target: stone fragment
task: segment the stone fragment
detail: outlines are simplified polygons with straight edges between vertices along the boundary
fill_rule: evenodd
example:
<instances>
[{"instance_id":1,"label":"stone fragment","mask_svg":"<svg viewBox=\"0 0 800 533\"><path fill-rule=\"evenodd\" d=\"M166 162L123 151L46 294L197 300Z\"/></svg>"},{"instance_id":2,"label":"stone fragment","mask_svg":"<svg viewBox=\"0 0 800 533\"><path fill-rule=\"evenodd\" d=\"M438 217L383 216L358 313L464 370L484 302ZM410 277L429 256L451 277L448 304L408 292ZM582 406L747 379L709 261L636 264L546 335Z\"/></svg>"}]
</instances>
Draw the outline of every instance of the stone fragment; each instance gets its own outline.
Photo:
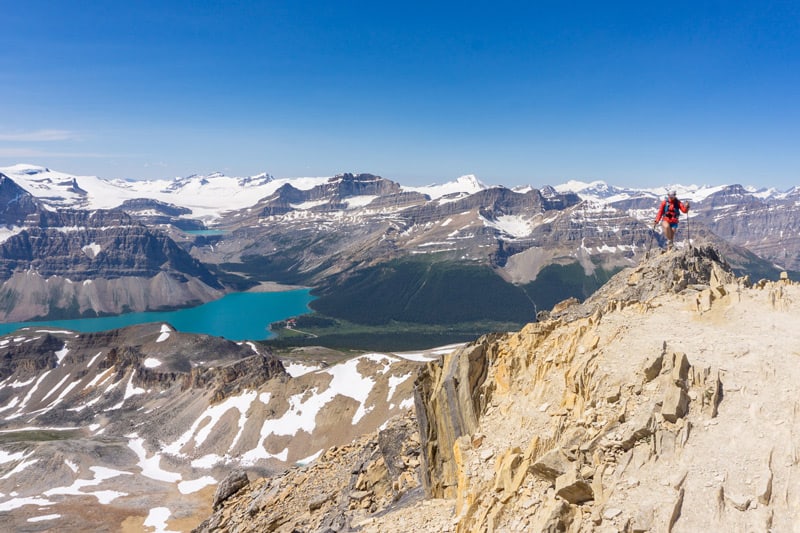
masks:
<instances>
[{"instance_id":1,"label":"stone fragment","mask_svg":"<svg viewBox=\"0 0 800 533\"><path fill-rule=\"evenodd\" d=\"M561 452L558 448L549 451L537 459L530 468L531 473L543 479L553 482L560 476L566 472L569 464L568 460Z\"/></svg>"},{"instance_id":2,"label":"stone fragment","mask_svg":"<svg viewBox=\"0 0 800 533\"><path fill-rule=\"evenodd\" d=\"M504 491L509 492L512 485L514 474L522 459L522 456L518 448L506 451L499 459L496 466L494 491Z\"/></svg>"},{"instance_id":3,"label":"stone fragment","mask_svg":"<svg viewBox=\"0 0 800 533\"><path fill-rule=\"evenodd\" d=\"M351 500L359 501L359 502L369 497L373 494L371 491L360 491L356 490L350 492L349 496Z\"/></svg>"},{"instance_id":4,"label":"stone fragment","mask_svg":"<svg viewBox=\"0 0 800 533\"><path fill-rule=\"evenodd\" d=\"M685 353L681 352L675 352L673 355L673 362L674 360L671 377L676 384L683 384L687 379L690 366L688 359Z\"/></svg>"},{"instance_id":5,"label":"stone fragment","mask_svg":"<svg viewBox=\"0 0 800 533\"><path fill-rule=\"evenodd\" d=\"M579 303L578 299L574 297L571 297L561 301L554 305L551 311L551 315L556 315L564 311L568 308Z\"/></svg>"},{"instance_id":6,"label":"stone fragment","mask_svg":"<svg viewBox=\"0 0 800 533\"><path fill-rule=\"evenodd\" d=\"M576 460L579 453L581 445L588 440L589 436L588 431L582 427L573 427L564 432L560 440L560 445L563 452L569 459L573 461Z\"/></svg>"},{"instance_id":7,"label":"stone fragment","mask_svg":"<svg viewBox=\"0 0 800 533\"><path fill-rule=\"evenodd\" d=\"M470 435L478 431L478 418L480 413L488 413L490 403L488 398L477 395L488 374L489 360L487 351L496 338L492 335L485 335L478 344L463 347L443 356L439 362L427 364L416 379L414 386L415 403L419 426L422 455L421 479L426 495L435 498L452 498L456 497L457 473L453 465L453 447L456 439L463 435ZM499 372L507 377L507 370L503 372Z\"/></svg>"},{"instance_id":8,"label":"stone fragment","mask_svg":"<svg viewBox=\"0 0 800 533\"><path fill-rule=\"evenodd\" d=\"M660 458L669 458L674 454L676 446L676 441L677 437L675 433L671 431L657 430L654 439L655 451Z\"/></svg>"},{"instance_id":9,"label":"stone fragment","mask_svg":"<svg viewBox=\"0 0 800 533\"><path fill-rule=\"evenodd\" d=\"M645 378L647 382L651 381L657 377L660 373L662 369L663 363L663 352L656 357L648 358L645 363L644 370Z\"/></svg>"},{"instance_id":10,"label":"stone fragment","mask_svg":"<svg viewBox=\"0 0 800 533\"><path fill-rule=\"evenodd\" d=\"M637 442L652 435L656 424L653 416L652 407L649 406L645 408L640 408L632 418L621 427L620 444L623 450L628 450L634 447Z\"/></svg>"},{"instance_id":11,"label":"stone fragment","mask_svg":"<svg viewBox=\"0 0 800 533\"><path fill-rule=\"evenodd\" d=\"M664 419L670 422L675 423L679 418L683 418L688 412L689 400L688 394L681 388L677 386L671 386L666 391L662 406L662 415Z\"/></svg>"},{"instance_id":12,"label":"stone fragment","mask_svg":"<svg viewBox=\"0 0 800 533\"><path fill-rule=\"evenodd\" d=\"M237 492L249 484L249 480L245 471L240 469L236 469L229 474L219 485L216 490L212 501L213 508L216 509L226 500L232 496Z\"/></svg>"},{"instance_id":13,"label":"stone fragment","mask_svg":"<svg viewBox=\"0 0 800 533\"><path fill-rule=\"evenodd\" d=\"M576 469L571 469L556 479L556 495L571 504L580 504L594 499L594 495L590 484L580 476Z\"/></svg>"},{"instance_id":14,"label":"stone fragment","mask_svg":"<svg viewBox=\"0 0 800 533\"><path fill-rule=\"evenodd\" d=\"M539 527L531 528L531 531L538 531L550 533L562 532L567 530L567 524L570 520L571 510L569 504L563 501L557 500L553 506L549 510L549 514L544 515L547 517L539 524L535 524Z\"/></svg>"},{"instance_id":15,"label":"stone fragment","mask_svg":"<svg viewBox=\"0 0 800 533\"><path fill-rule=\"evenodd\" d=\"M308 505L308 509L310 513L321 508L329 499L329 495L323 495L315 498L310 499Z\"/></svg>"},{"instance_id":16,"label":"stone fragment","mask_svg":"<svg viewBox=\"0 0 800 533\"><path fill-rule=\"evenodd\" d=\"M710 289L712 293L712 296L714 300L718 300L725 296L727 294L726 290L724 286L716 286L718 287L713 287Z\"/></svg>"},{"instance_id":17,"label":"stone fragment","mask_svg":"<svg viewBox=\"0 0 800 533\"><path fill-rule=\"evenodd\" d=\"M709 413L712 418L716 417L718 413L718 408L723 396L723 388L718 372L717 377L709 383L704 392L703 400L704 406L707 406Z\"/></svg>"},{"instance_id":18,"label":"stone fragment","mask_svg":"<svg viewBox=\"0 0 800 533\"><path fill-rule=\"evenodd\" d=\"M612 404L618 402L621 396L621 386L616 386L611 389L607 394L605 399L607 403Z\"/></svg>"},{"instance_id":19,"label":"stone fragment","mask_svg":"<svg viewBox=\"0 0 800 533\"><path fill-rule=\"evenodd\" d=\"M725 491L724 495L725 497L725 501L731 505L735 508L740 511L746 511L750 504L750 498L740 494L736 494Z\"/></svg>"},{"instance_id":20,"label":"stone fragment","mask_svg":"<svg viewBox=\"0 0 800 533\"><path fill-rule=\"evenodd\" d=\"M524 480L527 475L529 469L530 463L530 459L523 459L519 465L513 477L511 486L508 488L509 492L514 493L521 487Z\"/></svg>"},{"instance_id":21,"label":"stone fragment","mask_svg":"<svg viewBox=\"0 0 800 533\"><path fill-rule=\"evenodd\" d=\"M788 272L784 271L781 271L779 279L782 281L788 281L789 279Z\"/></svg>"}]
</instances>

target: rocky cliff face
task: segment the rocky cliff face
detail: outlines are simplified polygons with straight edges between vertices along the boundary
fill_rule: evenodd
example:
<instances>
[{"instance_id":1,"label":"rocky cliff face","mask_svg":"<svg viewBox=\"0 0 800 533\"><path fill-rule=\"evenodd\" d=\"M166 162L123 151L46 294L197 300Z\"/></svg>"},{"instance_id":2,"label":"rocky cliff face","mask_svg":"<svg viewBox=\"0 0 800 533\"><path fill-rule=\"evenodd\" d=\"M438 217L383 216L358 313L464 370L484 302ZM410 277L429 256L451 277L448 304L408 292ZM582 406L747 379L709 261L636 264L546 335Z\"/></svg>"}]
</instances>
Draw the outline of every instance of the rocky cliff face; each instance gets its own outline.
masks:
<instances>
[{"instance_id":1,"label":"rocky cliff face","mask_svg":"<svg viewBox=\"0 0 800 533\"><path fill-rule=\"evenodd\" d=\"M384 531L607 531L790 530L800 518L797 511L800 495L793 481L800 470L794 445L800 399L794 385L800 376L793 351L800 339L796 325L800 285L788 281L751 283L735 276L712 248L694 249L658 256L641 265L621 272L586 303L566 302L520 332L488 336L428 364L415 381L416 408L420 437L419 481L428 499L400 498L393 505L376 505L364 519L325 526L335 530ZM279 510L256 505L258 490L245 487L230 500L221 504L209 523L232 532ZM289 510L270 526L273 530L286 531L315 517L316 505L296 512ZM317 468L328 468L340 456L334 449L317 459ZM262 493L276 481L258 481ZM300 482L292 490L301 495L308 482Z\"/></svg>"},{"instance_id":2,"label":"rocky cliff face","mask_svg":"<svg viewBox=\"0 0 800 533\"><path fill-rule=\"evenodd\" d=\"M275 193L259 202L256 207L259 211L260 216L265 217L285 214L298 209L308 209L319 212L339 211L348 208L348 199L367 196L379 197L397 195L401 193L400 185L392 181L369 174L355 174L346 173L332 178L326 183L307 190L300 190L290 184L283 185ZM314 205L300 205L308 202Z\"/></svg>"},{"instance_id":3,"label":"rocky cliff face","mask_svg":"<svg viewBox=\"0 0 800 533\"><path fill-rule=\"evenodd\" d=\"M164 234L134 222L128 214L120 211L93 211L61 210L57 212L39 211L27 217L27 227L0 244L0 320L18 321L44 317L69 317L160 309L202 303L220 297L225 289L210 271Z\"/></svg>"},{"instance_id":4,"label":"rocky cliff face","mask_svg":"<svg viewBox=\"0 0 800 533\"><path fill-rule=\"evenodd\" d=\"M37 212L39 208L38 204L32 195L20 187L12 180L4 174L0 173L0 224L8 226L19 226L24 222L28 215Z\"/></svg>"}]
</instances>

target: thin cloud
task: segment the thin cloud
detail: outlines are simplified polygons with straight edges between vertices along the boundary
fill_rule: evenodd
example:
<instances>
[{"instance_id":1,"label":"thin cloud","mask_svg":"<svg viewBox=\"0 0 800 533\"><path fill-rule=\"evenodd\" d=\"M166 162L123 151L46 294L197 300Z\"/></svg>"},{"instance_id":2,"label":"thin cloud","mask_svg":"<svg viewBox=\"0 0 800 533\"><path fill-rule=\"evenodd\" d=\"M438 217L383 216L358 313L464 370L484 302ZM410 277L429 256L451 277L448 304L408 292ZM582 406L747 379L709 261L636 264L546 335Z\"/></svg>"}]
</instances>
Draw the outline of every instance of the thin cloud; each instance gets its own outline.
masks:
<instances>
[{"instance_id":1,"label":"thin cloud","mask_svg":"<svg viewBox=\"0 0 800 533\"><path fill-rule=\"evenodd\" d=\"M80 136L75 132L67 130L49 129L44 129L35 131L8 133L0 133L0 141L11 142L49 142L58 141L79 140Z\"/></svg>"}]
</instances>

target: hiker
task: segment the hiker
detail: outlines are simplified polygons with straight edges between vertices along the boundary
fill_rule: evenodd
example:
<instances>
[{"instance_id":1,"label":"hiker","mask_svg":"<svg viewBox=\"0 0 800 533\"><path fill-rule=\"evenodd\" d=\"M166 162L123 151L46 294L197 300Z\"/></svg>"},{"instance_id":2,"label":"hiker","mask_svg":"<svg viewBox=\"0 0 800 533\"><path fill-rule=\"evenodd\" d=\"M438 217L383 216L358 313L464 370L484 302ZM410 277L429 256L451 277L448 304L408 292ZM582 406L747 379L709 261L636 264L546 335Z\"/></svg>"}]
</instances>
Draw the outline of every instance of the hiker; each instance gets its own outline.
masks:
<instances>
[{"instance_id":1,"label":"hiker","mask_svg":"<svg viewBox=\"0 0 800 533\"><path fill-rule=\"evenodd\" d=\"M667 198L662 201L653 225L654 230L659 221L661 221L664 235L667 239L667 250L672 250L674 236L678 226L678 222L680 211L687 214L690 206L688 200L685 204L676 198L676 190L670 190Z\"/></svg>"}]
</instances>

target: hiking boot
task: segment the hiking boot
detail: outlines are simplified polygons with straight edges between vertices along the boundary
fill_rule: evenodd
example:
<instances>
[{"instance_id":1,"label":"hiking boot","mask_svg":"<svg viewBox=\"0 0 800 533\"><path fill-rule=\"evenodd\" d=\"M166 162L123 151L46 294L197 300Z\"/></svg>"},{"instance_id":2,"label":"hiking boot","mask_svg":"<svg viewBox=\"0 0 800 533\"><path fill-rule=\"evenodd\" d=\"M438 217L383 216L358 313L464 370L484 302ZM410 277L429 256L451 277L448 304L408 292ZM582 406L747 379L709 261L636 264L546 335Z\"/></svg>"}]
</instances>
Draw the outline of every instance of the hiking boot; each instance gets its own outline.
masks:
<instances>
[{"instance_id":1,"label":"hiking boot","mask_svg":"<svg viewBox=\"0 0 800 533\"><path fill-rule=\"evenodd\" d=\"M671 239L667 244L667 251L672 251L673 247L673 242Z\"/></svg>"}]
</instances>

